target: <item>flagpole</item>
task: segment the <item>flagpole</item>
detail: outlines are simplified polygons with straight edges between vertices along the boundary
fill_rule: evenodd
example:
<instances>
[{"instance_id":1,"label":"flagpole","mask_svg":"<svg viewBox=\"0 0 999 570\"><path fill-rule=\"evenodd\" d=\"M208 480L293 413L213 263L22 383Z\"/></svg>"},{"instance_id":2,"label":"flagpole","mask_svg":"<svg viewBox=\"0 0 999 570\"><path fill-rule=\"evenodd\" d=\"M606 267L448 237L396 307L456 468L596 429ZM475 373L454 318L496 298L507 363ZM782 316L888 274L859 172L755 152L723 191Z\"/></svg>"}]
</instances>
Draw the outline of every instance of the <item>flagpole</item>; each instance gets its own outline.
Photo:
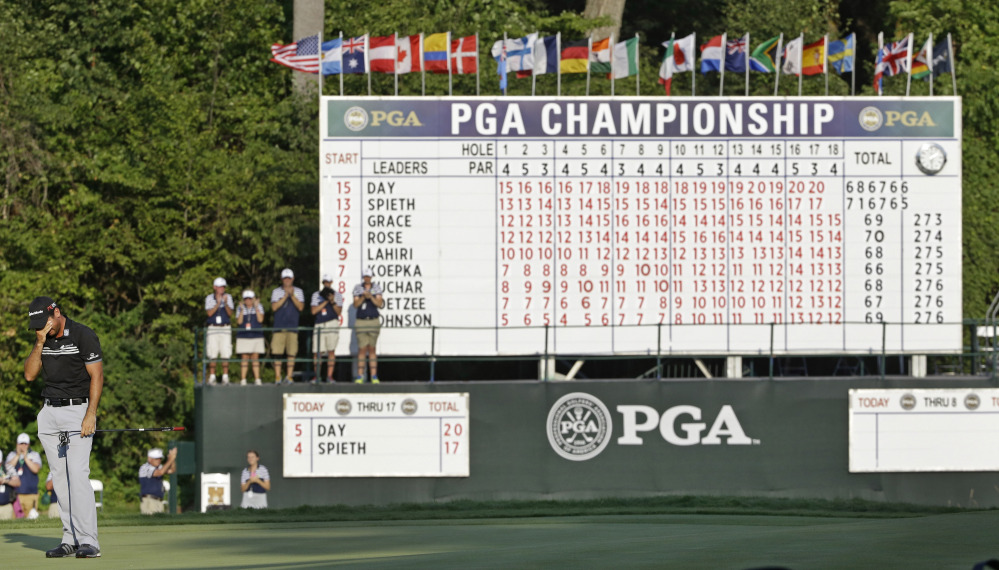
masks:
<instances>
[{"instance_id":1,"label":"flagpole","mask_svg":"<svg viewBox=\"0 0 999 570\"><path fill-rule=\"evenodd\" d=\"M635 34L636 44L635 50L636 60L636 96L640 96L640 72L641 64L640 66L639 47L640 40L638 32Z\"/></svg>"},{"instance_id":2,"label":"flagpole","mask_svg":"<svg viewBox=\"0 0 999 570\"><path fill-rule=\"evenodd\" d=\"M799 35L798 64L798 97L802 96L803 72L803 53L804 49L803 36L803 32Z\"/></svg>"},{"instance_id":3,"label":"flagpole","mask_svg":"<svg viewBox=\"0 0 999 570\"><path fill-rule=\"evenodd\" d=\"M828 33L823 38L823 73L825 77L825 95L828 96L829 94L829 87L828 64Z\"/></svg>"},{"instance_id":4,"label":"flagpole","mask_svg":"<svg viewBox=\"0 0 999 570\"><path fill-rule=\"evenodd\" d=\"M318 51L317 55L318 63L318 79L319 93L320 105L323 94L323 40L322 42L323 35L321 29L318 34Z\"/></svg>"},{"instance_id":5,"label":"flagpole","mask_svg":"<svg viewBox=\"0 0 999 570\"><path fill-rule=\"evenodd\" d=\"M446 37L446 54L447 58L448 78L448 92L449 96L453 95L452 84L452 72L451 49L451 33L452 32L448 31Z\"/></svg>"},{"instance_id":6,"label":"flagpole","mask_svg":"<svg viewBox=\"0 0 999 570\"><path fill-rule=\"evenodd\" d=\"M745 96L749 96L749 81L750 59L750 34L748 31L745 35L746 40L745 51Z\"/></svg>"},{"instance_id":7,"label":"flagpole","mask_svg":"<svg viewBox=\"0 0 999 570\"><path fill-rule=\"evenodd\" d=\"M696 78L696 68L697 50L696 31L691 35L693 36L692 57L692 66L691 70L692 76L692 97L696 94L695 86Z\"/></svg>"},{"instance_id":8,"label":"flagpole","mask_svg":"<svg viewBox=\"0 0 999 570\"><path fill-rule=\"evenodd\" d=\"M557 95L561 97L561 33L557 31L556 36L557 66Z\"/></svg>"},{"instance_id":9,"label":"flagpole","mask_svg":"<svg viewBox=\"0 0 999 570\"><path fill-rule=\"evenodd\" d=\"M883 48L883 32L879 32L878 39L878 55L883 58L881 51ZM881 96L883 92L883 75L881 80L877 82L877 91L878 96ZM877 63L876 65L875 72L875 77L877 74Z\"/></svg>"},{"instance_id":10,"label":"flagpole","mask_svg":"<svg viewBox=\"0 0 999 570\"><path fill-rule=\"evenodd\" d=\"M421 96L425 96L425 64L423 54L424 44L424 33L421 31L419 41L421 69Z\"/></svg>"},{"instance_id":11,"label":"flagpole","mask_svg":"<svg viewBox=\"0 0 999 570\"><path fill-rule=\"evenodd\" d=\"M675 66L675 30L671 35L669 46L667 48L666 58L673 58L673 62L666 61L665 63L668 76L666 79L667 84L663 85L667 95L671 95L671 82Z\"/></svg>"},{"instance_id":12,"label":"flagpole","mask_svg":"<svg viewBox=\"0 0 999 570\"><path fill-rule=\"evenodd\" d=\"M506 32L504 32L503 42L502 46L503 48L502 52L503 64L503 75L501 80L503 83L503 95L506 96L508 91L508 62L506 58L506 46L508 37Z\"/></svg>"},{"instance_id":13,"label":"flagpole","mask_svg":"<svg viewBox=\"0 0 999 570\"><path fill-rule=\"evenodd\" d=\"M720 71L720 77L719 96L723 96L723 90L725 71L725 66L727 55L727 33L723 33L721 39L721 50Z\"/></svg>"},{"instance_id":14,"label":"flagpole","mask_svg":"<svg viewBox=\"0 0 999 570\"><path fill-rule=\"evenodd\" d=\"M588 39L587 65L586 91L585 93L588 97L590 89L590 59L592 55L592 33Z\"/></svg>"},{"instance_id":15,"label":"flagpole","mask_svg":"<svg viewBox=\"0 0 999 570\"><path fill-rule=\"evenodd\" d=\"M911 82L912 74L912 52L914 37L914 33L910 33L908 36L906 62L908 70L906 93L906 97L910 95Z\"/></svg>"},{"instance_id":16,"label":"flagpole","mask_svg":"<svg viewBox=\"0 0 999 570\"><path fill-rule=\"evenodd\" d=\"M609 41L610 63L611 94L612 98L615 94L615 85L614 60L615 50L616 46L614 40L614 34L611 34Z\"/></svg>"},{"instance_id":17,"label":"flagpole","mask_svg":"<svg viewBox=\"0 0 999 570\"><path fill-rule=\"evenodd\" d=\"M929 95L934 96L934 75L933 71L934 67L934 48L932 32L929 35L927 42L928 46L927 63L929 71Z\"/></svg>"},{"instance_id":18,"label":"flagpole","mask_svg":"<svg viewBox=\"0 0 999 570\"><path fill-rule=\"evenodd\" d=\"M782 72L781 61L783 53L783 33L780 33L777 49L777 55L775 71L776 78L775 79L775 83L774 96L778 96L779 79Z\"/></svg>"},{"instance_id":19,"label":"flagpole","mask_svg":"<svg viewBox=\"0 0 999 570\"><path fill-rule=\"evenodd\" d=\"M954 54L952 41L951 37L951 33L948 33L948 55L949 59L952 78L952 95L957 96L956 81L956 68L954 60Z\"/></svg>"},{"instance_id":20,"label":"flagpole","mask_svg":"<svg viewBox=\"0 0 999 570\"><path fill-rule=\"evenodd\" d=\"M535 97L536 91L537 63L537 39L534 44L531 48L534 55L534 67L531 71L532 81L532 90L531 95ZM540 31L535 33L540 37Z\"/></svg>"},{"instance_id":21,"label":"flagpole","mask_svg":"<svg viewBox=\"0 0 999 570\"><path fill-rule=\"evenodd\" d=\"M475 34L475 51L476 73L476 95L479 96L480 95L479 72L480 65L479 54L478 29Z\"/></svg>"},{"instance_id":22,"label":"flagpole","mask_svg":"<svg viewBox=\"0 0 999 570\"><path fill-rule=\"evenodd\" d=\"M855 95L856 62L856 37L855 33L851 33L851 40L850 44L852 45L851 52L852 50L851 59L851 96Z\"/></svg>"},{"instance_id":23,"label":"flagpole","mask_svg":"<svg viewBox=\"0 0 999 570\"><path fill-rule=\"evenodd\" d=\"M343 47L342 38L343 40L343 33L344 32L340 31L339 36L341 47L340 45L341 57L341 71L339 75L340 91L340 96L343 97L344 95L344 78L343 59L342 55Z\"/></svg>"},{"instance_id":24,"label":"flagpole","mask_svg":"<svg viewBox=\"0 0 999 570\"><path fill-rule=\"evenodd\" d=\"M398 35L397 30L393 35L394 37L395 53L393 65L394 81L394 94L397 98L398 96Z\"/></svg>"},{"instance_id":25,"label":"flagpole","mask_svg":"<svg viewBox=\"0 0 999 570\"><path fill-rule=\"evenodd\" d=\"M364 58L365 62L364 64L367 75L368 85L368 96L371 96L372 92L371 85L370 57L369 40L369 34L364 34Z\"/></svg>"}]
</instances>

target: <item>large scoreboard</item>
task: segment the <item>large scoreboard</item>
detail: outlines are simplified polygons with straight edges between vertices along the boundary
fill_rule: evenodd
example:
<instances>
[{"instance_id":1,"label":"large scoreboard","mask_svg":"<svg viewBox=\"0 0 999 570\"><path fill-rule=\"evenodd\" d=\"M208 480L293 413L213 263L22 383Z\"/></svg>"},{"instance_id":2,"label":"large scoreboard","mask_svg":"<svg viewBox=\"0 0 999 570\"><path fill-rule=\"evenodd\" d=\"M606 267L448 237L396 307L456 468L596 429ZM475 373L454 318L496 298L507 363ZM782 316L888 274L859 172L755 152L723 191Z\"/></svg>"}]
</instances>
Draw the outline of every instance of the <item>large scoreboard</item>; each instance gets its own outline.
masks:
<instances>
[{"instance_id":1,"label":"large scoreboard","mask_svg":"<svg viewBox=\"0 0 999 570\"><path fill-rule=\"evenodd\" d=\"M957 97L871 98L514 98L322 98L320 109L320 270L331 274L347 299L367 266L386 292L379 351L384 354L490 355L495 354L738 354L824 352L940 352L961 350L961 101ZM350 335L341 335L341 352L349 349Z\"/></svg>"}]
</instances>

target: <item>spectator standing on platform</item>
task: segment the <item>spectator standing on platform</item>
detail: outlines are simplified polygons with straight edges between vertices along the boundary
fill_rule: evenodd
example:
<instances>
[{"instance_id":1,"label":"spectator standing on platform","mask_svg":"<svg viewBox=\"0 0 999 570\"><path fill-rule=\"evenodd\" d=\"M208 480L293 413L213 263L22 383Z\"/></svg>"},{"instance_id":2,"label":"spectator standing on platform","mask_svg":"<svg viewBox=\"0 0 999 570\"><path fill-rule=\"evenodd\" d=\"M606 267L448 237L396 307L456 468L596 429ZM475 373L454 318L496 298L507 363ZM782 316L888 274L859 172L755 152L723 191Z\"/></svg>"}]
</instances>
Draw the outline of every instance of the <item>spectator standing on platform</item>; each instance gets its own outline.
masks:
<instances>
[{"instance_id":1,"label":"spectator standing on platform","mask_svg":"<svg viewBox=\"0 0 999 570\"><path fill-rule=\"evenodd\" d=\"M313 340L314 354L314 362L316 377L313 382L321 378L321 366L324 352L327 356L327 370L326 381L330 383L334 382L335 350L339 340L340 318L342 313L343 301L343 295L332 288L332 277L325 273L322 277L322 289L313 293L311 299L311 311L315 319L315 324Z\"/></svg>"},{"instance_id":2,"label":"spectator standing on platform","mask_svg":"<svg viewBox=\"0 0 999 570\"><path fill-rule=\"evenodd\" d=\"M163 497L164 497L163 476L174 473L176 469L175 461L177 452L176 446L168 451L167 462L163 462L164 456L163 451L159 448L150 449L147 456L147 462L140 467L138 474L141 498L140 512L145 515L150 515L164 512Z\"/></svg>"},{"instance_id":3,"label":"spectator standing on platform","mask_svg":"<svg viewBox=\"0 0 999 570\"><path fill-rule=\"evenodd\" d=\"M380 383L377 371L376 345L380 330L379 309L384 306L383 291L381 285L372 282L373 270L369 267L362 270L362 282L353 288L353 304L356 310L355 327L358 349L356 383L363 383L365 379L366 365L370 363L370 378L372 383Z\"/></svg>"},{"instance_id":4,"label":"spectator standing on platform","mask_svg":"<svg viewBox=\"0 0 999 570\"><path fill-rule=\"evenodd\" d=\"M271 353L274 359L275 375L275 382L280 384L282 376L282 365L278 356L287 355L287 362L288 372L283 383L288 384L292 383L295 359L298 349L298 330L300 313L304 306L304 292L299 288L294 286L294 273L289 267L281 271L282 286L274 289L271 295L271 301L275 331L272 336Z\"/></svg>"},{"instance_id":5,"label":"spectator standing on platform","mask_svg":"<svg viewBox=\"0 0 999 570\"><path fill-rule=\"evenodd\" d=\"M16 498L16 489L20 486L20 481L15 470L11 468L0 467L0 520L9 520L14 518L14 514L13 503Z\"/></svg>"},{"instance_id":6,"label":"spectator standing on platform","mask_svg":"<svg viewBox=\"0 0 999 570\"><path fill-rule=\"evenodd\" d=\"M39 453L30 449L30 436L26 433L20 433L16 441L16 449L10 452L6 458L6 467L15 471L20 481L17 493L24 515L28 516L31 510L37 511L38 503L38 497L39 473L42 461Z\"/></svg>"},{"instance_id":7,"label":"spectator standing on platform","mask_svg":"<svg viewBox=\"0 0 999 570\"><path fill-rule=\"evenodd\" d=\"M205 308L207 315L206 356L210 359L208 384L214 385L216 381L216 361L222 358L222 384L229 384L228 372L230 359L232 355L231 320L235 306L231 295L226 292L227 282L223 277L217 277L213 283L213 292L205 298Z\"/></svg>"},{"instance_id":8,"label":"spectator standing on platform","mask_svg":"<svg viewBox=\"0 0 999 570\"><path fill-rule=\"evenodd\" d=\"M255 450L249 450L247 454L248 467L244 468L241 474L241 489L243 493L241 508L247 508L262 509L267 508L267 492L272 488L268 470L265 466L259 464L259 453Z\"/></svg>"},{"instance_id":9,"label":"spectator standing on platform","mask_svg":"<svg viewBox=\"0 0 999 570\"><path fill-rule=\"evenodd\" d=\"M48 518L60 518L60 512L58 504L58 499L54 488L52 472L50 470L45 483L45 487L48 492L49 490L50 501L48 511Z\"/></svg>"},{"instance_id":10,"label":"spectator standing on platform","mask_svg":"<svg viewBox=\"0 0 999 570\"><path fill-rule=\"evenodd\" d=\"M261 385L259 355L265 352L263 328L264 309L252 290L243 290L242 295L242 302L237 309L236 314L238 329L236 335L236 353L241 355L241 376L240 385L246 385L246 380L248 368L251 361L255 385Z\"/></svg>"}]
</instances>

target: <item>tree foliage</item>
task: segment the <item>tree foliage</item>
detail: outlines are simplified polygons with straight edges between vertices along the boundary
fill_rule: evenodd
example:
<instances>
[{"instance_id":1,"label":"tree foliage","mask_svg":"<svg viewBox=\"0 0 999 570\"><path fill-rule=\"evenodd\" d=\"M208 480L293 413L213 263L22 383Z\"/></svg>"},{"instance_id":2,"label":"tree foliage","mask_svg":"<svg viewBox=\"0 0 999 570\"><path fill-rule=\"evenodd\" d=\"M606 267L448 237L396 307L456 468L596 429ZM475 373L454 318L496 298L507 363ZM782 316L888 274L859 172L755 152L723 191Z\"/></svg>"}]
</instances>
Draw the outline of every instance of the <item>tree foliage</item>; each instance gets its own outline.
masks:
<instances>
[{"instance_id":1,"label":"tree foliage","mask_svg":"<svg viewBox=\"0 0 999 570\"><path fill-rule=\"evenodd\" d=\"M26 305L37 294L53 295L70 315L99 331L105 351L107 385L98 424L107 427L190 422L193 405L193 328L203 322L202 301L214 276L224 275L235 290L247 287L261 292L276 284L280 268L293 266L303 282L317 281L317 98L293 92L292 72L268 61L270 43L289 43L291 4L256 0L141 0L136 2L41 0L1 0L0 34L6 41L0 71L0 447L12 445L16 433L32 428L42 386L23 382L22 365L34 336L26 329ZM892 40L911 31L919 38L953 33L958 56L958 90L964 97L964 256L965 316L981 316L999 282L997 275L993 165L999 164L999 104L996 100L999 6L962 0L811 0L791 3L779 0L678 1L627 0L620 35L642 37L640 93L649 97L663 93L656 83L662 40L696 31L703 40L726 31L733 37L751 31L755 44L772 35L805 33L806 41L858 32L858 92L869 94L878 30ZM512 38L536 31L576 39L609 22L582 18L582 3L563 0L389 0L378 3L356 0L326 1L325 33L401 35L450 31L456 36L479 33L481 94L499 93L490 43L507 33ZM134 474L152 440L104 436L97 443L95 471L114 481L113 492L135 492ZM764 96L773 93L773 76L753 74L750 93ZM585 94L585 76L563 77L563 95ZM717 95L718 75L697 76L697 94ZM447 76L427 74L427 94L447 94ZM371 81L375 95L392 94L394 77L382 74ZM346 94L367 94L365 76L345 77ZM453 77L455 94L474 94L475 77ZM399 78L403 95L420 94L420 75ZM849 94L849 77L831 77L830 94ZM531 79L511 79L511 95L531 94ZM555 77L538 77L537 94L555 95ZM589 94L610 95L610 82L594 76ZM725 93L743 94L742 79L729 73ZM821 79L805 79L805 94L825 93ZM689 73L675 78L675 93L690 93ZM904 94L904 80L885 80L888 94ZM783 77L781 94L797 94L796 79ZM634 81L617 81L616 94L634 94ZM337 78L327 78L326 94L340 93ZM951 93L947 77L937 84L937 94ZM926 83L915 82L913 93L926 94Z\"/></svg>"}]
</instances>

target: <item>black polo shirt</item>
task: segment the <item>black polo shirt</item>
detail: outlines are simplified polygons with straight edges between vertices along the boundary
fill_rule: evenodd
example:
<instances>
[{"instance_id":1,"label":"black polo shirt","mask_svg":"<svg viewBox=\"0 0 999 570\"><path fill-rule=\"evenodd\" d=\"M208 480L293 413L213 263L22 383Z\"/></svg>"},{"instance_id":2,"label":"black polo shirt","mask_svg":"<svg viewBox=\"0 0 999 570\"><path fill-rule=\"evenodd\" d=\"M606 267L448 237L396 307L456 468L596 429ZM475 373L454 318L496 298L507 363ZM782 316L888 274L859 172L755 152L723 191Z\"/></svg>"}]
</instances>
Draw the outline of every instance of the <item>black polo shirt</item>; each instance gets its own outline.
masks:
<instances>
[{"instance_id":1,"label":"black polo shirt","mask_svg":"<svg viewBox=\"0 0 999 570\"><path fill-rule=\"evenodd\" d=\"M46 384L41 393L44 398L81 398L89 396L91 379L85 365L102 361L103 356L98 336L92 329L67 318L62 336L58 338L48 337L43 346L41 357L42 369Z\"/></svg>"}]
</instances>

